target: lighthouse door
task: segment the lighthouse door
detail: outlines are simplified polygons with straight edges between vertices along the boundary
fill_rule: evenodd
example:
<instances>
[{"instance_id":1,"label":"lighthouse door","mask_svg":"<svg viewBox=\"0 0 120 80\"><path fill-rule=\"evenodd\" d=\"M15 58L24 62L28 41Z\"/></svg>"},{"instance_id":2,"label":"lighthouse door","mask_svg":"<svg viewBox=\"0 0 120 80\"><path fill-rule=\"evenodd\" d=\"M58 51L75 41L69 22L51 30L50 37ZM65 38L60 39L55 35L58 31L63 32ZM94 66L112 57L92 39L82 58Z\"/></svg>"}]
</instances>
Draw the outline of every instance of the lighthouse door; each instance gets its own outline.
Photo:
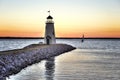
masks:
<instances>
[{"instance_id":1,"label":"lighthouse door","mask_svg":"<svg viewBox=\"0 0 120 80\"><path fill-rule=\"evenodd\" d=\"M49 46L50 42L51 37L49 36L47 36L46 38L46 42Z\"/></svg>"},{"instance_id":2,"label":"lighthouse door","mask_svg":"<svg viewBox=\"0 0 120 80\"><path fill-rule=\"evenodd\" d=\"M50 42L49 39L47 39L47 43L49 46Z\"/></svg>"}]
</instances>

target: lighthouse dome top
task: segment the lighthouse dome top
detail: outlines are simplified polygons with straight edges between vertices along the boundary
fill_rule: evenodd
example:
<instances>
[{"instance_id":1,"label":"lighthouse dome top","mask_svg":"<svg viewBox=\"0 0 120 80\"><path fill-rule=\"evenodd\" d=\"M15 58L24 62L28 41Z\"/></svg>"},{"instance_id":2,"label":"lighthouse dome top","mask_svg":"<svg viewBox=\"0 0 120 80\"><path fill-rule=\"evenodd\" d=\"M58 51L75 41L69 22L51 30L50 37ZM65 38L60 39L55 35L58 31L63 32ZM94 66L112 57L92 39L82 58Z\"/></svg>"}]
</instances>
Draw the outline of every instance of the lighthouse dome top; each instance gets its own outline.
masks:
<instances>
[{"instance_id":1,"label":"lighthouse dome top","mask_svg":"<svg viewBox=\"0 0 120 80\"><path fill-rule=\"evenodd\" d=\"M48 19L52 19L54 18L50 15L46 18Z\"/></svg>"}]
</instances>

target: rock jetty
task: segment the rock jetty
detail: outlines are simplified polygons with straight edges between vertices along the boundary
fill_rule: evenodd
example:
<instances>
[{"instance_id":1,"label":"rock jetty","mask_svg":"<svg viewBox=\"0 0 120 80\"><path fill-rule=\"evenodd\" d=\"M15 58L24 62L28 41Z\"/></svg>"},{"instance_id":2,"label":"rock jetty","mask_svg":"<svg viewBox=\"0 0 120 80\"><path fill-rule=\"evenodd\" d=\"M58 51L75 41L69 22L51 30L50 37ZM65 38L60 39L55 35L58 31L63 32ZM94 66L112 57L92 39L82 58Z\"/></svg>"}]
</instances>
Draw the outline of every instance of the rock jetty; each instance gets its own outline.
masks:
<instances>
[{"instance_id":1,"label":"rock jetty","mask_svg":"<svg viewBox=\"0 0 120 80\"><path fill-rule=\"evenodd\" d=\"M35 63L37 63L41 61L42 60L47 59L51 57L57 56L61 54L75 49L76 48L66 44L53 44L49 45L41 44L33 44L28 46L27 46L21 49L12 50L6 51L0 51L0 80L6 77L9 77L11 75L16 74L22 70L24 68Z\"/></svg>"}]
</instances>

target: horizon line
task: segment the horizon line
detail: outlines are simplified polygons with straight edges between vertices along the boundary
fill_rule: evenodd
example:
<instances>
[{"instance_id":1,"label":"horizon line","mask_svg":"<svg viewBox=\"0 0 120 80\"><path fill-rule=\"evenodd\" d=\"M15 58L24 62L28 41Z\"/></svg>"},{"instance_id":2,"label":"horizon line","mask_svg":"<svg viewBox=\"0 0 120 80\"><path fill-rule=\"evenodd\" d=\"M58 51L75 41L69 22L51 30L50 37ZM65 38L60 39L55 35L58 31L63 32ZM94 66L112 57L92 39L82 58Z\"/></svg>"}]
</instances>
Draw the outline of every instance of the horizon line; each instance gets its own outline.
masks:
<instances>
[{"instance_id":1,"label":"horizon line","mask_svg":"<svg viewBox=\"0 0 120 80\"><path fill-rule=\"evenodd\" d=\"M0 39L44 39L44 37L0 37ZM120 37L86 37L83 39L120 39ZM82 39L82 37L56 37L56 39Z\"/></svg>"}]
</instances>

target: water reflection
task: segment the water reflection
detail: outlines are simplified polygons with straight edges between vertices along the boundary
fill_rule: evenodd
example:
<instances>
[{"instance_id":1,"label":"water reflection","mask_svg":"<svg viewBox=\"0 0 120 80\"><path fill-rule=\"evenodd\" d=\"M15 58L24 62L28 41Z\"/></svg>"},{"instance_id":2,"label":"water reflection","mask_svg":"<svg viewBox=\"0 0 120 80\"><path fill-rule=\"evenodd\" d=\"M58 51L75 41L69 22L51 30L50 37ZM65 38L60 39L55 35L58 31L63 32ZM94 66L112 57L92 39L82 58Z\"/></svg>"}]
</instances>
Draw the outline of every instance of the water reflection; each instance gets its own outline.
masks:
<instances>
[{"instance_id":1,"label":"water reflection","mask_svg":"<svg viewBox=\"0 0 120 80\"><path fill-rule=\"evenodd\" d=\"M45 65L45 76L46 80L54 80L54 76L55 68L55 64L54 60L56 60L52 57L48 59L47 58Z\"/></svg>"},{"instance_id":2,"label":"water reflection","mask_svg":"<svg viewBox=\"0 0 120 80\"><path fill-rule=\"evenodd\" d=\"M76 50L61 55L56 57L55 59L53 58L49 58L48 60L42 61L41 62L28 67L24 70L23 70L19 73L14 76L11 76L10 79L6 79L9 80L120 80L119 73L120 75L120 55L117 53L113 53L103 50L102 51L96 50L88 50L90 49L85 50L80 49L76 49Z\"/></svg>"}]
</instances>

